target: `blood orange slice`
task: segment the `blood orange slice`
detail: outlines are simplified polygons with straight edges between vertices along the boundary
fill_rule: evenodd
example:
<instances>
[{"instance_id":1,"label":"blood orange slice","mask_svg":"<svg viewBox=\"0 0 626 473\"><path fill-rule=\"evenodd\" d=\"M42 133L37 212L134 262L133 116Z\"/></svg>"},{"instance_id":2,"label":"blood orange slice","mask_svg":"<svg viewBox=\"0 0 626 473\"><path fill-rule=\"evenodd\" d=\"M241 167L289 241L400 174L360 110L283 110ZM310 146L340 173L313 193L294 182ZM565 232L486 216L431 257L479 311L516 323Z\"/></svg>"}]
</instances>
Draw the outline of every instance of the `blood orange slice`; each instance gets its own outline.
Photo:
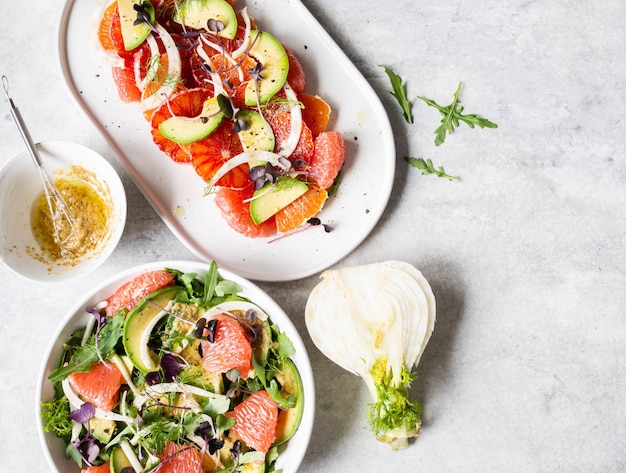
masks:
<instances>
[{"instance_id":1,"label":"blood orange slice","mask_svg":"<svg viewBox=\"0 0 626 473\"><path fill-rule=\"evenodd\" d=\"M302 117L304 121L311 130L314 139L321 133L325 131L327 127L331 111L331 108L320 96L303 93L298 95L298 98L303 105L302 113Z\"/></svg>"},{"instance_id":2,"label":"blood orange slice","mask_svg":"<svg viewBox=\"0 0 626 473\"><path fill-rule=\"evenodd\" d=\"M275 215L276 226L278 231L284 233L299 227L321 210L328 196L327 192L319 188L313 187L297 199L282 209L278 211Z\"/></svg>"},{"instance_id":3,"label":"blood orange slice","mask_svg":"<svg viewBox=\"0 0 626 473\"><path fill-rule=\"evenodd\" d=\"M196 473L204 471L202 467L202 456L197 447L190 445L179 445L174 442L168 442L163 451L158 457L162 462L154 469L160 473Z\"/></svg>"},{"instance_id":4,"label":"blood orange slice","mask_svg":"<svg viewBox=\"0 0 626 473\"><path fill-rule=\"evenodd\" d=\"M335 131L321 132L315 140L315 149L307 170L309 179L317 184L317 186L323 189L328 189L334 182L345 160L345 149L344 140L341 134Z\"/></svg>"},{"instance_id":5,"label":"blood orange slice","mask_svg":"<svg viewBox=\"0 0 626 473\"><path fill-rule=\"evenodd\" d=\"M106 316L114 316L122 307L130 311L138 301L147 295L159 289L174 284L174 276L170 273L164 270L157 270L144 273L134 278L117 289L115 293L107 299Z\"/></svg>"},{"instance_id":6,"label":"blood orange slice","mask_svg":"<svg viewBox=\"0 0 626 473\"><path fill-rule=\"evenodd\" d=\"M217 321L214 337L214 341L203 341L201 345L203 357L202 365L206 369L213 372L224 373L234 368L239 370L243 378L246 378L252 366L251 355L252 357L252 347L246 331L238 321L227 315L218 315L212 319Z\"/></svg>"},{"instance_id":7,"label":"blood orange slice","mask_svg":"<svg viewBox=\"0 0 626 473\"><path fill-rule=\"evenodd\" d=\"M234 131L230 122L224 121L220 125L213 133L203 140L193 143L189 147L192 163L197 173L206 182L210 181L213 177L218 169L227 161L243 152L243 149L239 138ZM216 186L221 187L226 187L238 189L251 185L251 182L248 176L249 168L247 164L244 164L235 168L217 181Z\"/></svg>"},{"instance_id":8,"label":"blood orange slice","mask_svg":"<svg viewBox=\"0 0 626 473\"><path fill-rule=\"evenodd\" d=\"M122 375L117 367L112 364L97 363L92 366L90 372L81 372L73 373L68 376L68 380L73 390L85 400L90 402L96 407L109 411L113 409L117 403L121 384L123 379Z\"/></svg>"},{"instance_id":9,"label":"blood orange slice","mask_svg":"<svg viewBox=\"0 0 626 473\"><path fill-rule=\"evenodd\" d=\"M279 153L284 143L288 142L291 132L291 116L290 112L279 110L273 115L267 116L267 120L274 133L276 146L274 151ZM314 151L313 137L311 131L307 125L303 122L300 136L296 148L289 157L292 163L301 162L302 167L306 166L311 159Z\"/></svg>"},{"instance_id":10,"label":"blood orange slice","mask_svg":"<svg viewBox=\"0 0 626 473\"><path fill-rule=\"evenodd\" d=\"M173 160L176 162L191 162L191 157L186 147L182 147L178 144L164 137L160 132L158 128L159 124L174 115L178 116L193 117L198 116L201 112L205 100L212 95L212 90L201 88L194 89L188 89L178 92L171 97L168 102L161 106L153 113L151 123L153 140L157 146Z\"/></svg>"},{"instance_id":11,"label":"blood orange slice","mask_svg":"<svg viewBox=\"0 0 626 473\"><path fill-rule=\"evenodd\" d=\"M276 429L278 418L278 408L276 404L265 390L261 390L254 392L248 397L234 408L234 410L226 415L235 419L235 424L231 429L249 448L266 453L276 439Z\"/></svg>"},{"instance_id":12,"label":"blood orange slice","mask_svg":"<svg viewBox=\"0 0 626 473\"><path fill-rule=\"evenodd\" d=\"M220 188L216 193L215 202L220 211L222 216L229 226L237 232L245 236L254 238L271 236L276 234L276 226L275 219L272 217L258 225L253 222L249 210L249 203L244 201L252 197L255 188L251 185L243 189L238 189Z\"/></svg>"}]
</instances>

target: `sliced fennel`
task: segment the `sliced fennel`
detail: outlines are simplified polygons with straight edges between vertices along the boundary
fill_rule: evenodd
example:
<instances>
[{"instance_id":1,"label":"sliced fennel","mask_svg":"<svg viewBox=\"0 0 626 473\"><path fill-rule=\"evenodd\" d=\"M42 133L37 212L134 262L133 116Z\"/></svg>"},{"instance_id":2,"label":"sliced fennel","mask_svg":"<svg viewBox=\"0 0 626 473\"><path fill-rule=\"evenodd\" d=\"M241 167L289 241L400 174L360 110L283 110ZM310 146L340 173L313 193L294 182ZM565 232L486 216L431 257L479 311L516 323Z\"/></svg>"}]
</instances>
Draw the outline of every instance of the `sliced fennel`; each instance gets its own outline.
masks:
<instances>
[{"instance_id":1,"label":"sliced fennel","mask_svg":"<svg viewBox=\"0 0 626 473\"><path fill-rule=\"evenodd\" d=\"M386 262L326 271L321 274L322 281L313 289L308 299L305 312L306 325L313 342L324 355L343 368L361 377L367 386L373 401L368 412L371 426L378 440L389 443L394 450L408 447L408 439L419 435L421 405L408 399L408 389L412 378L411 371L416 367L433 331L436 317L435 298L427 281L417 269L408 263L397 261Z\"/></svg>"}]
</instances>

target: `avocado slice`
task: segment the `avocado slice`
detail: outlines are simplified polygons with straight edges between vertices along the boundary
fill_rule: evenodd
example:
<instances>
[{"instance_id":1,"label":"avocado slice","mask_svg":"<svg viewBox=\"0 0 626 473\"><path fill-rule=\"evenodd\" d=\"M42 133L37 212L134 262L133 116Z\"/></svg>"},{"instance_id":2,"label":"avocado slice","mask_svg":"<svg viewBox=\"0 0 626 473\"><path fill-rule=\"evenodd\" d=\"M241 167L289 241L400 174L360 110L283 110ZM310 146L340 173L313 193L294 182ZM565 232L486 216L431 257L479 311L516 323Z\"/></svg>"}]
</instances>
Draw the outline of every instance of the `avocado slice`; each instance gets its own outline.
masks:
<instances>
[{"instance_id":1,"label":"avocado slice","mask_svg":"<svg viewBox=\"0 0 626 473\"><path fill-rule=\"evenodd\" d=\"M275 136L270 126L260 113L254 110L248 109L240 109L235 116L238 131L237 132L244 151L273 151L275 144Z\"/></svg>"},{"instance_id":2,"label":"avocado slice","mask_svg":"<svg viewBox=\"0 0 626 473\"><path fill-rule=\"evenodd\" d=\"M275 377L281 386L281 394L285 397L292 395L296 397L296 403L294 407L286 410L281 410L278 416L278 420L275 445L279 445L288 441L296 433L301 421L304 409L304 392L301 377L297 368L291 359L284 359Z\"/></svg>"},{"instance_id":3,"label":"avocado slice","mask_svg":"<svg viewBox=\"0 0 626 473\"><path fill-rule=\"evenodd\" d=\"M215 131L222 121L225 116L222 96L218 95L207 99L204 103L202 111L198 116L194 117L173 116L165 120L159 124L158 128L162 135L166 138L177 143L186 144L192 143L200 140L208 136Z\"/></svg>"},{"instance_id":4,"label":"avocado slice","mask_svg":"<svg viewBox=\"0 0 626 473\"><path fill-rule=\"evenodd\" d=\"M116 428L116 422L112 420L96 417L94 417L89 420L89 426L94 437L98 440L104 444L107 444L111 439Z\"/></svg>"},{"instance_id":5,"label":"avocado slice","mask_svg":"<svg viewBox=\"0 0 626 473\"><path fill-rule=\"evenodd\" d=\"M291 177L281 177L275 184L267 183L260 189L255 191L253 195L253 200L250 201L250 214L254 223L258 225L268 219L302 195L307 192L308 188L307 183Z\"/></svg>"},{"instance_id":6,"label":"avocado slice","mask_svg":"<svg viewBox=\"0 0 626 473\"><path fill-rule=\"evenodd\" d=\"M252 30L250 33L250 41L251 47L248 54L258 62L260 70L258 79L253 79L248 82L245 91L245 103L249 106L255 106L261 103L265 103L272 97L282 88L286 81L289 68L289 61L287 53L281 43L272 35L264 31Z\"/></svg>"},{"instance_id":7,"label":"avocado slice","mask_svg":"<svg viewBox=\"0 0 626 473\"><path fill-rule=\"evenodd\" d=\"M152 331L160 319L167 314L162 309L167 307L181 289L179 286L169 286L153 292L137 303L126 317L123 328L123 346L134 367L145 373L149 373L158 369L158 360L156 354L148 348L148 342Z\"/></svg>"},{"instance_id":8,"label":"avocado slice","mask_svg":"<svg viewBox=\"0 0 626 473\"><path fill-rule=\"evenodd\" d=\"M120 446L116 446L111 450L109 462L110 462L110 469L111 473L120 473L126 468L133 468L134 472L134 468L131 462L130 462L122 448Z\"/></svg>"},{"instance_id":9,"label":"avocado slice","mask_svg":"<svg viewBox=\"0 0 626 473\"><path fill-rule=\"evenodd\" d=\"M173 19L178 23L196 29L206 29L224 38L231 39L235 38L238 24L235 11L231 5L224 0L187 0L181 4L174 14Z\"/></svg>"},{"instance_id":10,"label":"avocado slice","mask_svg":"<svg viewBox=\"0 0 626 473\"><path fill-rule=\"evenodd\" d=\"M155 11L151 2L143 0L117 0L120 19L121 29L125 50L129 51L135 49L144 42L151 32L151 26L155 20ZM145 23L145 16L140 16L140 12L134 9L137 4L149 19L150 23ZM136 24L134 23L138 20L144 20Z\"/></svg>"}]
</instances>

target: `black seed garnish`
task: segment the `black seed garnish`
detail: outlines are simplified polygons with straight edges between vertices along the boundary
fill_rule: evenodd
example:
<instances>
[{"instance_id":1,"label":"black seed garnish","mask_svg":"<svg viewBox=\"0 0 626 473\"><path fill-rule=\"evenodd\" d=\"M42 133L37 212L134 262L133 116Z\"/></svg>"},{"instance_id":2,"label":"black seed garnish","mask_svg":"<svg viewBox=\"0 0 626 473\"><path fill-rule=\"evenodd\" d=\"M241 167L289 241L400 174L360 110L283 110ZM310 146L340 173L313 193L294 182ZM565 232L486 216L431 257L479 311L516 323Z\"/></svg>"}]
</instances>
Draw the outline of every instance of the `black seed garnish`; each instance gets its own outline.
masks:
<instances>
[{"instance_id":1,"label":"black seed garnish","mask_svg":"<svg viewBox=\"0 0 626 473\"><path fill-rule=\"evenodd\" d=\"M217 438L213 438L209 440L208 445L208 449L210 454L212 455L219 450L224 446L224 441Z\"/></svg>"}]
</instances>

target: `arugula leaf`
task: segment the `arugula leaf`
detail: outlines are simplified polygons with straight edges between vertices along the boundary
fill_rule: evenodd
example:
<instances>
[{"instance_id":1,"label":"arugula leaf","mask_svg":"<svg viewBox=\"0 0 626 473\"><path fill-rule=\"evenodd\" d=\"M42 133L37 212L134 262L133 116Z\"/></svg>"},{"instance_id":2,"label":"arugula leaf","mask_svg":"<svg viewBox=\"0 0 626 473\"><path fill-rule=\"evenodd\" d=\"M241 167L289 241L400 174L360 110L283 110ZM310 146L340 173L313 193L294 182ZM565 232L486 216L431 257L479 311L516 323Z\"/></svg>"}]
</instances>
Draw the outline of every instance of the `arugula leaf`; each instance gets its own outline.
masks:
<instances>
[{"instance_id":1,"label":"arugula leaf","mask_svg":"<svg viewBox=\"0 0 626 473\"><path fill-rule=\"evenodd\" d=\"M384 69L390 81L392 88L391 95L395 97L402 110L402 114L407 123L411 124L413 123L412 106L411 102L407 98L405 89L401 77L398 75L391 69L383 65L378 65Z\"/></svg>"},{"instance_id":2,"label":"arugula leaf","mask_svg":"<svg viewBox=\"0 0 626 473\"><path fill-rule=\"evenodd\" d=\"M478 126L481 128L497 128L496 124L484 118L479 117L474 114L462 114L463 107L459 105L459 96L462 86L461 81L454 95L453 102L447 106L441 106L432 100L421 96L417 96L428 105L437 109L442 115L441 125L435 131L436 136L434 145L439 146L445 141L446 133L452 134L455 127L458 127L460 121L464 122L471 128Z\"/></svg>"},{"instance_id":3,"label":"arugula leaf","mask_svg":"<svg viewBox=\"0 0 626 473\"><path fill-rule=\"evenodd\" d=\"M459 177L451 176L445 173L444 169L440 165L439 169L436 169L431 159L425 160L422 158L405 157L404 159L412 166L418 169L422 170L422 175L426 175L433 174L439 177L446 178L451 181L458 181L461 179Z\"/></svg>"}]
</instances>

